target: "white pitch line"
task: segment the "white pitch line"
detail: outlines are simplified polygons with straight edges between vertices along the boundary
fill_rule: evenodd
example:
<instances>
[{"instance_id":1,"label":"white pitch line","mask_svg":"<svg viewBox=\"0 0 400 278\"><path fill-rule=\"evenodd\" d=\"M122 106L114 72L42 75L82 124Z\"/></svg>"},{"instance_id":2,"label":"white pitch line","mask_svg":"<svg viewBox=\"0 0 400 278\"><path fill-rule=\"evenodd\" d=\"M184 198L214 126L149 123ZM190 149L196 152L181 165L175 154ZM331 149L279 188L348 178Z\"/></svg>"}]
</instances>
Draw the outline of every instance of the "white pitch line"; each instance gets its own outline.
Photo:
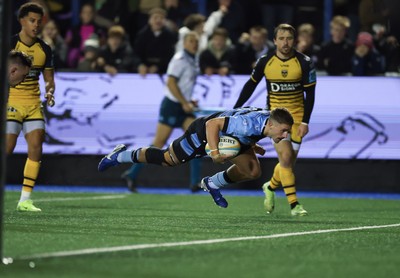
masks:
<instances>
[{"instance_id":1,"label":"white pitch line","mask_svg":"<svg viewBox=\"0 0 400 278\"><path fill-rule=\"evenodd\" d=\"M215 244L219 243L241 241L265 239L290 237L297 236L328 233L351 231L375 229L389 228L396 227L400 227L400 223L394 224L375 226L366 226L349 228L337 229L316 230L312 231L289 233L275 234L271 235L228 238L200 240L177 242L164 243L146 244L142 244L122 246L99 248L93 248L77 250L44 253L16 258L18 260L28 260L37 259L52 258L74 256L93 254L135 250L149 249L153 248L168 247L174 247L196 245Z\"/></svg>"},{"instance_id":2,"label":"white pitch line","mask_svg":"<svg viewBox=\"0 0 400 278\"><path fill-rule=\"evenodd\" d=\"M104 196L83 197L73 197L55 198L51 198L35 199L35 202L44 202L63 201L70 201L87 200L112 199L117 199L124 198L128 195L106 195Z\"/></svg>"}]
</instances>

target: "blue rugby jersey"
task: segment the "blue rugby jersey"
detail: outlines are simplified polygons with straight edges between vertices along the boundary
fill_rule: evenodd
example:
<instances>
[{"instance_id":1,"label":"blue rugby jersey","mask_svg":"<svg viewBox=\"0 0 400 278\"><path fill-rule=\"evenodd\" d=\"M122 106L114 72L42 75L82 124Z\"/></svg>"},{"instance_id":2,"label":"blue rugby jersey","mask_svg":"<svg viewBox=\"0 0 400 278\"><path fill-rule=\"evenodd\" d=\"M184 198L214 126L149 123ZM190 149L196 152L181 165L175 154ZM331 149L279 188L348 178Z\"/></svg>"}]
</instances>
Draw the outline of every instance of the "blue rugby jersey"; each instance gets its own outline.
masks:
<instances>
[{"instance_id":1,"label":"blue rugby jersey","mask_svg":"<svg viewBox=\"0 0 400 278\"><path fill-rule=\"evenodd\" d=\"M242 145L250 145L254 144L260 140L265 137L263 134L265 126L270 116L270 112L268 110L257 108L251 107L246 108L242 108L229 110L221 113L218 117L225 117L225 124L222 130L220 135L226 135L234 137L239 140Z\"/></svg>"}]
</instances>

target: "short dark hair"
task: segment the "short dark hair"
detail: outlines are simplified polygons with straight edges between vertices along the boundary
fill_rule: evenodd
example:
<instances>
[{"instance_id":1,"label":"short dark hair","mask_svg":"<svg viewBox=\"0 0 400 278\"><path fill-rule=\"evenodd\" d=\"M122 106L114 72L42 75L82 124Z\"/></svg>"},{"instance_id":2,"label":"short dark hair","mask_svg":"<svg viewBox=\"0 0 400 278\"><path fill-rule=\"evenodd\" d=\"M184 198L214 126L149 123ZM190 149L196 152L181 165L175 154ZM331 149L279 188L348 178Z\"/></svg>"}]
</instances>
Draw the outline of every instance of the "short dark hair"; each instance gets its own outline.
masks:
<instances>
[{"instance_id":1,"label":"short dark hair","mask_svg":"<svg viewBox=\"0 0 400 278\"><path fill-rule=\"evenodd\" d=\"M198 13L194 13L187 16L184 20L183 25L192 30L198 25L205 22L206 21L206 17L203 15Z\"/></svg>"},{"instance_id":2,"label":"short dark hair","mask_svg":"<svg viewBox=\"0 0 400 278\"><path fill-rule=\"evenodd\" d=\"M260 25L256 25L256 26L251 27L249 31L252 32L256 32L260 33L264 36L267 37L268 35L268 30L264 27Z\"/></svg>"},{"instance_id":3,"label":"short dark hair","mask_svg":"<svg viewBox=\"0 0 400 278\"><path fill-rule=\"evenodd\" d=\"M43 18L44 14L44 10L40 4L29 2L24 4L19 8L18 13L18 19L24 18L26 16L31 12L33 13L40 14Z\"/></svg>"},{"instance_id":4,"label":"short dark hair","mask_svg":"<svg viewBox=\"0 0 400 278\"><path fill-rule=\"evenodd\" d=\"M215 36L220 36L226 39L229 37L228 30L224 28L220 27L219 27L215 29L212 34L210 38L213 38Z\"/></svg>"},{"instance_id":5,"label":"short dark hair","mask_svg":"<svg viewBox=\"0 0 400 278\"><path fill-rule=\"evenodd\" d=\"M278 25L274 30L274 38L275 40L278 32L279 31L281 30L288 31L292 34L295 39L296 37L296 31L294 27L289 24L285 23Z\"/></svg>"},{"instance_id":6,"label":"short dark hair","mask_svg":"<svg viewBox=\"0 0 400 278\"><path fill-rule=\"evenodd\" d=\"M30 67L32 66L32 60L30 56L21 51L11 50L8 56L8 58L10 63L13 63L22 65Z\"/></svg>"},{"instance_id":7,"label":"short dark hair","mask_svg":"<svg viewBox=\"0 0 400 278\"><path fill-rule=\"evenodd\" d=\"M286 108L282 107L278 107L270 111L270 119L279 123L280 124L287 124L291 126L294 124L294 120L291 114Z\"/></svg>"}]
</instances>

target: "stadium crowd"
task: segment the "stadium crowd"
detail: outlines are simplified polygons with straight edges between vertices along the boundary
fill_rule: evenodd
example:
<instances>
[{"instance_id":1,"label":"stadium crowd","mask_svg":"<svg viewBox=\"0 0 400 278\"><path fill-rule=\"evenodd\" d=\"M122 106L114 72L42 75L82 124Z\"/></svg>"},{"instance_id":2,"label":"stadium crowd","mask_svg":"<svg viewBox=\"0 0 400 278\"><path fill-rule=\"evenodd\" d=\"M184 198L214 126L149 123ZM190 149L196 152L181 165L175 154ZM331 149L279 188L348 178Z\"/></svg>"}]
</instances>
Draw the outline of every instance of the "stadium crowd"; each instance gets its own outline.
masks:
<instances>
[{"instance_id":1,"label":"stadium crowd","mask_svg":"<svg viewBox=\"0 0 400 278\"><path fill-rule=\"evenodd\" d=\"M381 0L334 1L334 14L330 21L330 39L322 40L322 9L323 1L265 0L219 0L207 1L207 14L198 13L197 1L185 0L132 0L128 1L106 0L76 1L80 4L79 16L73 13L71 1L55 0L34 0L44 7L46 12L44 26L40 36L53 50L56 71L108 72L111 76L120 73L137 73L144 75L151 73L165 74L168 64L175 52L182 49L182 39L187 32L195 31L200 37L198 56L200 68L203 74L250 74L257 59L275 47L273 41L274 27L281 23L285 22L297 27L297 50L309 56L313 61L320 75L339 75L372 76L379 75L400 76L399 19L394 15L394 11L398 11L399 1ZM21 3L26 1L15 1L16 11ZM74 18L80 21L74 23Z\"/></svg>"}]
</instances>

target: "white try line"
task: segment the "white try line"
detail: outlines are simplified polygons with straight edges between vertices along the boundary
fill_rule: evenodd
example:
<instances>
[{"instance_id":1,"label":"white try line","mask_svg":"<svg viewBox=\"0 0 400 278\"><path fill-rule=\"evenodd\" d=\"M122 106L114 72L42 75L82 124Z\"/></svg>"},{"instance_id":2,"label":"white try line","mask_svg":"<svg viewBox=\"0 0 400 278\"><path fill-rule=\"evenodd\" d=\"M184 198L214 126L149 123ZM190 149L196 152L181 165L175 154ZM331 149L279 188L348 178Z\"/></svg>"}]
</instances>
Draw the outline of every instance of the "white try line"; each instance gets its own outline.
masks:
<instances>
[{"instance_id":1,"label":"white try line","mask_svg":"<svg viewBox=\"0 0 400 278\"><path fill-rule=\"evenodd\" d=\"M106 196L102 196L84 197L73 197L55 198L49 198L35 199L35 202L44 202L63 201L71 201L90 200L98 200L115 199L119 199L124 198L128 195L104 195Z\"/></svg>"},{"instance_id":2,"label":"white try line","mask_svg":"<svg viewBox=\"0 0 400 278\"><path fill-rule=\"evenodd\" d=\"M271 235L228 238L201 240L165 243L143 244L121 246L102 248L93 248L76 250L45 253L15 258L18 260L27 260L62 257L75 256L93 254L114 252L147 249L165 247L176 247L196 245L215 244L229 242L253 240L277 238L282 238L306 235L330 233L339 232L352 231L387 228L400 227L400 223L394 224L375 226L366 226L349 228L337 229L316 230L312 231L289 233L275 234Z\"/></svg>"}]
</instances>

